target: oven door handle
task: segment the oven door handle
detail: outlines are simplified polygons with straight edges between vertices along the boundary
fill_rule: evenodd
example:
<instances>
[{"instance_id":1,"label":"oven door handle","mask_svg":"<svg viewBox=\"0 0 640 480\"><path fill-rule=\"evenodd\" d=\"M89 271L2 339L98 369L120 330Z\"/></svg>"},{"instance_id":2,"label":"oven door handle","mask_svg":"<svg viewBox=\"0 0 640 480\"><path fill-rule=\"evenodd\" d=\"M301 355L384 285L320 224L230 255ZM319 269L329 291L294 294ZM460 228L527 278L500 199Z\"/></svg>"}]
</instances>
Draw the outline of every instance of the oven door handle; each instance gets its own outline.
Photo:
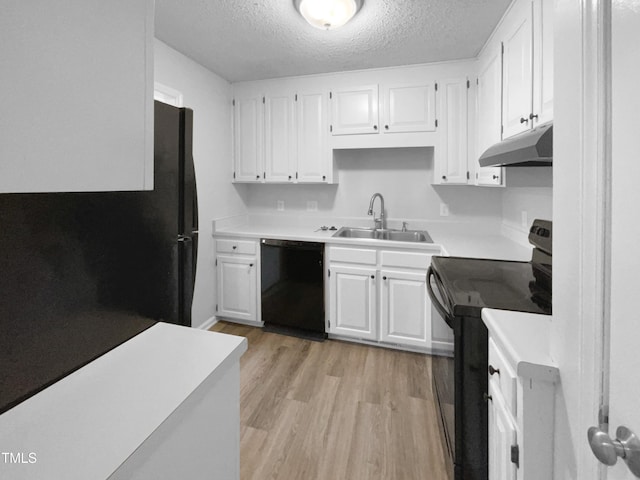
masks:
<instances>
[{"instance_id":1,"label":"oven door handle","mask_svg":"<svg viewBox=\"0 0 640 480\"><path fill-rule=\"evenodd\" d=\"M447 297L443 291L442 283L438 276L431 266L429 266L427 273L426 285L428 294L431 299L432 303L449 327L453 329L453 316L440 302L432 288L431 280L432 276L442 298L446 299Z\"/></svg>"}]
</instances>

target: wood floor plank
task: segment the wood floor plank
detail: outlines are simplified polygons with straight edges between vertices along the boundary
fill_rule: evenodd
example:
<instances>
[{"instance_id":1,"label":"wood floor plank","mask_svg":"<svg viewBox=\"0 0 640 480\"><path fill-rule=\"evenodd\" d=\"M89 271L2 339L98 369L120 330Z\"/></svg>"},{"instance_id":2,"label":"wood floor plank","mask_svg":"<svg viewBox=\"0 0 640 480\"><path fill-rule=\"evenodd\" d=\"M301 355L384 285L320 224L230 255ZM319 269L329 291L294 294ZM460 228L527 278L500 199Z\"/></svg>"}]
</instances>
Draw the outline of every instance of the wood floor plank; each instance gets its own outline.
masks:
<instances>
[{"instance_id":1,"label":"wood floor plank","mask_svg":"<svg viewBox=\"0 0 640 480\"><path fill-rule=\"evenodd\" d=\"M218 321L210 330L248 337L249 348L241 360L241 480L343 480L446 480L443 449L440 443L436 411L431 385L430 356L331 340L320 343L266 332L258 328Z\"/></svg>"}]
</instances>

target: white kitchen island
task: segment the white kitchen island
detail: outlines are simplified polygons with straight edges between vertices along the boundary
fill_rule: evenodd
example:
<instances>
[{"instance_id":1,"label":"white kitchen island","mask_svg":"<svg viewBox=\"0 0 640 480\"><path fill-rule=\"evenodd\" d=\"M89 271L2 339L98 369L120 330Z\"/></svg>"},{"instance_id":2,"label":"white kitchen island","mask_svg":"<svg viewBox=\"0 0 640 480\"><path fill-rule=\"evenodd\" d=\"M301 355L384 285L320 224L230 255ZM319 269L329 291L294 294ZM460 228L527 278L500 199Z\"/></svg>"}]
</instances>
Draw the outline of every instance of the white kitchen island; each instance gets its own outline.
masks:
<instances>
[{"instance_id":1,"label":"white kitchen island","mask_svg":"<svg viewBox=\"0 0 640 480\"><path fill-rule=\"evenodd\" d=\"M0 477L14 480L163 479L239 478L239 359L248 347L246 338L193 329L164 323L158 323L109 352L1 415L0 420Z\"/></svg>"}]
</instances>

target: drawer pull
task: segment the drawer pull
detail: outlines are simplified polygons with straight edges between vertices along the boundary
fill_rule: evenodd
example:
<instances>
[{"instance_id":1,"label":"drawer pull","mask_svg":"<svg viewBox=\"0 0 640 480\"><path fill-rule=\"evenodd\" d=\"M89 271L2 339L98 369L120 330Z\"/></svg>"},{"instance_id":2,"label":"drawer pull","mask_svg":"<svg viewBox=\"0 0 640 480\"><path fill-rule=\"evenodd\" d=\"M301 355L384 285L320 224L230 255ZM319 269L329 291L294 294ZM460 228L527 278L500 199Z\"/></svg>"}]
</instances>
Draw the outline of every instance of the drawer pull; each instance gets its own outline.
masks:
<instances>
[{"instance_id":1,"label":"drawer pull","mask_svg":"<svg viewBox=\"0 0 640 480\"><path fill-rule=\"evenodd\" d=\"M491 365L489 365L488 370L490 375L492 376L495 374L501 375L500 374L500 369L497 369L495 368Z\"/></svg>"}]
</instances>

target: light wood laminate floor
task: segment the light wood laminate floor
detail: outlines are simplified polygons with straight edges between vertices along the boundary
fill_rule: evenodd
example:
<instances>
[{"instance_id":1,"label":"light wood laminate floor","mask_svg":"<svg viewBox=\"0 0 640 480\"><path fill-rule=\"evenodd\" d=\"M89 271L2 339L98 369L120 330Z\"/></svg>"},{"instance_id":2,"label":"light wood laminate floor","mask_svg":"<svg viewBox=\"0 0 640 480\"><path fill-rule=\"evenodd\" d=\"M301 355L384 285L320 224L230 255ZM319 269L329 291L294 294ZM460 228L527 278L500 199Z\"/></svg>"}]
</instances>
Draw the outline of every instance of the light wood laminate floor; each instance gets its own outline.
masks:
<instances>
[{"instance_id":1,"label":"light wood laminate floor","mask_svg":"<svg viewBox=\"0 0 640 480\"><path fill-rule=\"evenodd\" d=\"M258 328L218 321L210 330L248 337L249 348L241 360L241 480L279 479L284 480L445 480L444 456L439 436L436 413L431 386L429 356L330 340L321 343L265 332Z\"/></svg>"}]
</instances>

